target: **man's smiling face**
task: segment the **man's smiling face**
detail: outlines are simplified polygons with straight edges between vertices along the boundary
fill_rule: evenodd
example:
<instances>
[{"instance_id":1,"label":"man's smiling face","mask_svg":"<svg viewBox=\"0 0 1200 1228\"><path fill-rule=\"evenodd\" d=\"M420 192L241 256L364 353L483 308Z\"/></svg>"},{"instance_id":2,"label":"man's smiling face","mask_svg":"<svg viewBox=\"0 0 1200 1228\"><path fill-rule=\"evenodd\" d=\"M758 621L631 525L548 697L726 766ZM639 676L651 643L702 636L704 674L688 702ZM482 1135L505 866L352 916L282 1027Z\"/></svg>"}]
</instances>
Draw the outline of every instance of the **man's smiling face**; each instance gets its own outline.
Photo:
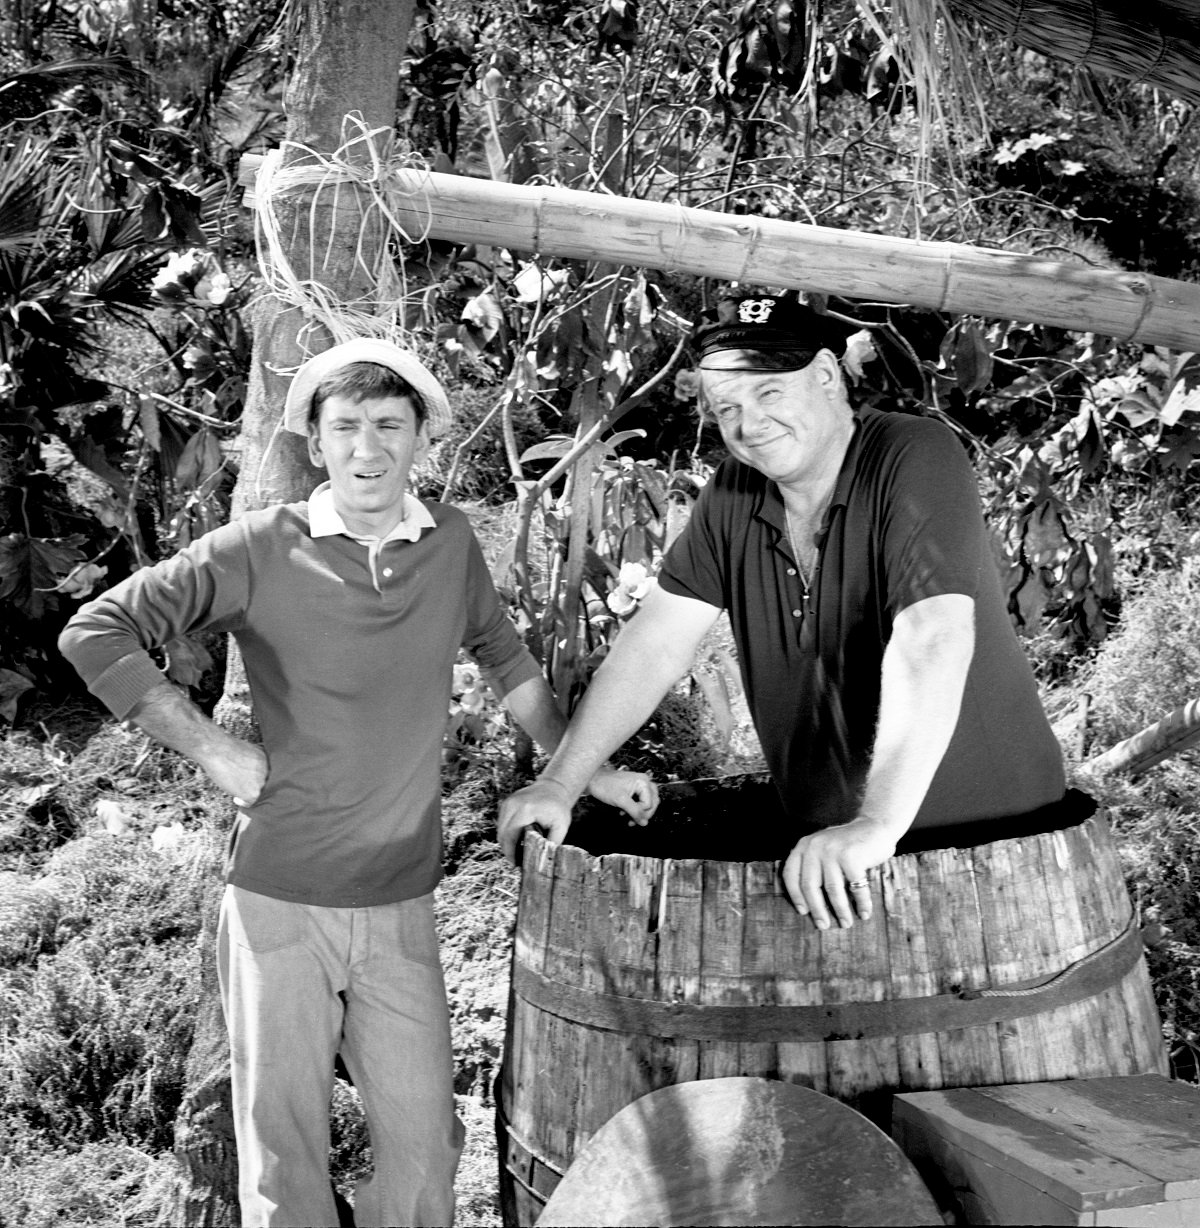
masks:
<instances>
[{"instance_id":1,"label":"man's smiling face","mask_svg":"<svg viewBox=\"0 0 1200 1228\"><path fill-rule=\"evenodd\" d=\"M315 426L310 429L308 444L311 461L328 472L335 507L351 533L384 537L403 519L405 494L410 469L427 455L430 442L424 425L418 425L418 415L411 397L399 396L358 400L342 395L332 395L323 402Z\"/></svg>"},{"instance_id":2,"label":"man's smiling face","mask_svg":"<svg viewBox=\"0 0 1200 1228\"><path fill-rule=\"evenodd\" d=\"M837 393L840 387L836 360L828 350L821 350L804 369L786 371L747 370L747 356L741 351L727 350L706 357L700 371L704 398L732 455L782 485L802 484L827 470L831 454L844 448L852 423L852 410Z\"/></svg>"}]
</instances>

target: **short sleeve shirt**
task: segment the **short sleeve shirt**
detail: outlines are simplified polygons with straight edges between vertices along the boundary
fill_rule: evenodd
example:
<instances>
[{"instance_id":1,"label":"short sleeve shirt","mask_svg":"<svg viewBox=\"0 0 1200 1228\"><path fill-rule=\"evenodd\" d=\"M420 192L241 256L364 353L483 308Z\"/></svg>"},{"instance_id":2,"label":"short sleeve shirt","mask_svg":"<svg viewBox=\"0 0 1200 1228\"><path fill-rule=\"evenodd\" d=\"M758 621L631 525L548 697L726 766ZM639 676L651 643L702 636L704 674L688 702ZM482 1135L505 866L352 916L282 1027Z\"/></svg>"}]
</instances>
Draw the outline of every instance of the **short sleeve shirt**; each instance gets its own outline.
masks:
<instances>
[{"instance_id":1,"label":"short sleeve shirt","mask_svg":"<svg viewBox=\"0 0 1200 1228\"><path fill-rule=\"evenodd\" d=\"M771 772L790 816L803 825L828 826L853 819L865 784L879 708L882 659L896 616L910 604L944 593L965 593L976 602L976 647L957 728L913 828L966 824L1029 812L1058 801L1065 790L1061 753L1040 705L1035 682L1007 614L970 464L950 430L930 419L868 410L860 413L818 541L818 562L806 587L788 544L779 487L752 468L730 458L719 468L698 502L689 524L665 557L659 580L666 591L704 601L729 612L752 716Z\"/></svg>"}]
</instances>

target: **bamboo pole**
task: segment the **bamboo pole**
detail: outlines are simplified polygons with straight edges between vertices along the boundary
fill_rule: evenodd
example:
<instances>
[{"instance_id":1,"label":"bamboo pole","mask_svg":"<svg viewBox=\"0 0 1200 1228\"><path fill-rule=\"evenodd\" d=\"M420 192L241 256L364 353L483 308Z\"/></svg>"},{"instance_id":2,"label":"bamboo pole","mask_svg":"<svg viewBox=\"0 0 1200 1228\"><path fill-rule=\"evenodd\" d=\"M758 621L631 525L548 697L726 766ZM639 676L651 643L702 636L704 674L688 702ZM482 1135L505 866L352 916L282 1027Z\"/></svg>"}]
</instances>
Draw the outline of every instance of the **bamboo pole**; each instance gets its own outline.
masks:
<instances>
[{"instance_id":1,"label":"bamboo pole","mask_svg":"<svg viewBox=\"0 0 1200 1228\"><path fill-rule=\"evenodd\" d=\"M524 252L685 272L744 284L818 291L855 299L910 305L944 312L1037 323L1179 350L1200 350L1200 286L1149 274L1103 269L960 244L921 241L559 188L519 185L418 170L397 170L389 203L396 221L410 233L453 242L493 244ZM240 181L247 186L246 204L253 206L253 177L261 157L244 156Z\"/></svg>"},{"instance_id":2,"label":"bamboo pole","mask_svg":"<svg viewBox=\"0 0 1200 1228\"><path fill-rule=\"evenodd\" d=\"M1140 774L1171 756L1200 743L1200 699L1196 699L1088 761L1083 766L1091 771L1105 774L1119 770L1132 775Z\"/></svg>"}]
</instances>

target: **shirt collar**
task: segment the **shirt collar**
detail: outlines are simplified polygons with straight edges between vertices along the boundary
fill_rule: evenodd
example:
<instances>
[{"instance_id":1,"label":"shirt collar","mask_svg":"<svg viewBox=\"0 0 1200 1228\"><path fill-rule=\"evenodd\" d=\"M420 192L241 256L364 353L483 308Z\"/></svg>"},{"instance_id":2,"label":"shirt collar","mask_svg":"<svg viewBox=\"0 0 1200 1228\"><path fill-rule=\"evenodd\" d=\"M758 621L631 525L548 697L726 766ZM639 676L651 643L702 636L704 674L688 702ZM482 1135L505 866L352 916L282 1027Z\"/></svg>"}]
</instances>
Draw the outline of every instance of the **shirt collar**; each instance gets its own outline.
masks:
<instances>
[{"instance_id":1,"label":"shirt collar","mask_svg":"<svg viewBox=\"0 0 1200 1228\"><path fill-rule=\"evenodd\" d=\"M309 496L308 505L310 535L314 538L335 535L345 535L361 542L380 540L374 537L356 534L349 530L334 505L331 484L326 480ZM400 540L417 541L423 530L437 528L436 521L422 502L406 490L404 497L404 516L381 541L386 542Z\"/></svg>"}]
</instances>

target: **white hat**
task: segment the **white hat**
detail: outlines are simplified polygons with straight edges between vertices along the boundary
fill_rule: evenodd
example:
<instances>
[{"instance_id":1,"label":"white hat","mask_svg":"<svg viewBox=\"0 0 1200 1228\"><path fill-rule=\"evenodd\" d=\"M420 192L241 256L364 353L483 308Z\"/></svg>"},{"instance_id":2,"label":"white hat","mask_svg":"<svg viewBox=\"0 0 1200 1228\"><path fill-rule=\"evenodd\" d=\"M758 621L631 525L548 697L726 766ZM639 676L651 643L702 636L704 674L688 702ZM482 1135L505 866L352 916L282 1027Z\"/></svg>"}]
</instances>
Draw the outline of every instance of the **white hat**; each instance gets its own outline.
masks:
<instances>
[{"instance_id":1,"label":"white hat","mask_svg":"<svg viewBox=\"0 0 1200 1228\"><path fill-rule=\"evenodd\" d=\"M375 363L388 369L409 383L421 401L426 413L426 424L431 438L445 434L452 422L452 413L447 395L441 384L414 354L380 338L358 338L334 346L305 361L295 374L286 394L283 423L288 431L307 436L312 398L319 385L330 376L350 364L361 362Z\"/></svg>"}]
</instances>

